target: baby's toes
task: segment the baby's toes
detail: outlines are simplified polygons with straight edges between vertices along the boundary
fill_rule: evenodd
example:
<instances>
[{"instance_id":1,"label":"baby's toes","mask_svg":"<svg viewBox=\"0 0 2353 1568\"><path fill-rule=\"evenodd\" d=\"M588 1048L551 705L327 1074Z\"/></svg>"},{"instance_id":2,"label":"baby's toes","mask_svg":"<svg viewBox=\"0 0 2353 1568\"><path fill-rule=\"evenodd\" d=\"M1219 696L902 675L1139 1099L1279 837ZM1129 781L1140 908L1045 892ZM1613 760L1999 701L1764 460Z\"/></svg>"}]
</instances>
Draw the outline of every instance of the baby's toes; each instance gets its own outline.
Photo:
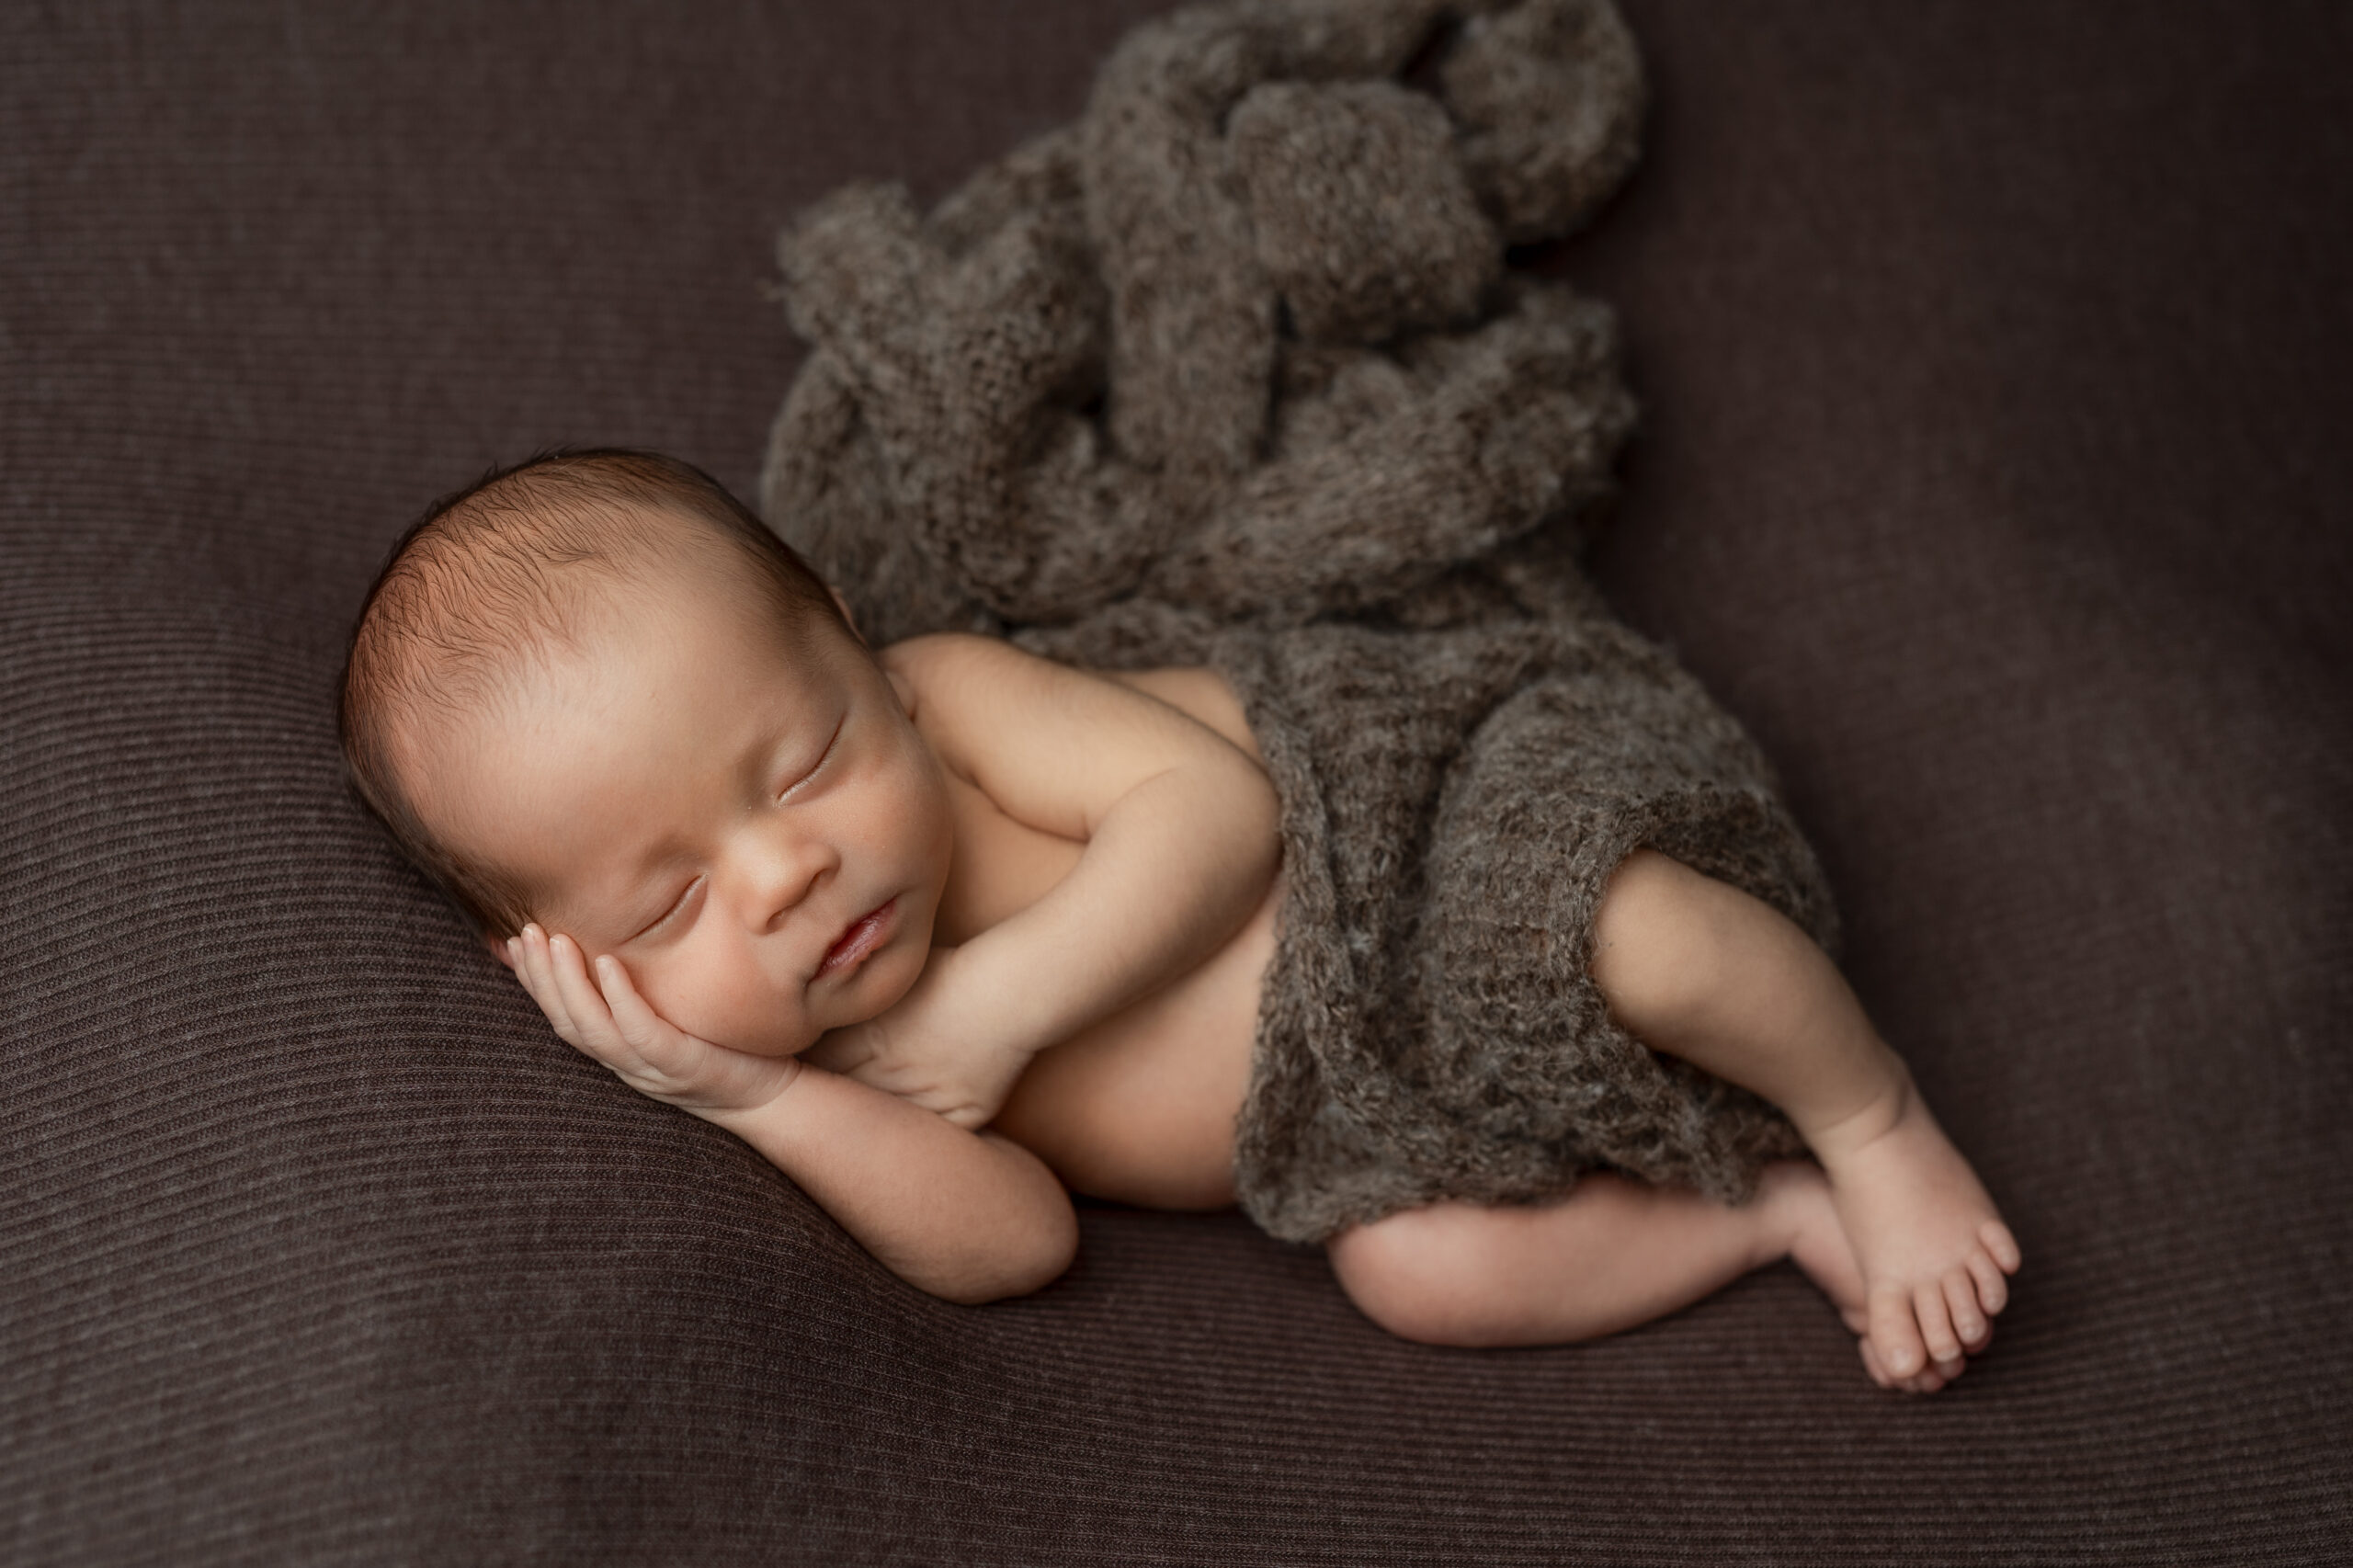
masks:
<instances>
[{"instance_id":1,"label":"baby's toes","mask_svg":"<svg viewBox=\"0 0 2353 1568\"><path fill-rule=\"evenodd\" d=\"M1989 1220L1981 1227L1980 1239L2004 1274L2017 1273L2022 1263L2022 1255L2014 1236L2000 1220Z\"/></svg>"},{"instance_id":2,"label":"baby's toes","mask_svg":"<svg viewBox=\"0 0 2353 1568\"><path fill-rule=\"evenodd\" d=\"M1941 1285L1933 1282L1916 1288L1913 1297L1915 1314L1925 1345L1932 1361L1949 1375L1957 1371L1964 1358L1961 1338L1954 1328Z\"/></svg>"},{"instance_id":3,"label":"baby's toes","mask_svg":"<svg viewBox=\"0 0 2353 1568\"><path fill-rule=\"evenodd\" d=\"M1862 1336L1858 1339L1859 1355L1868 1374L1876 1385L1884 1390L1893 1390L1897 1384L1882 1367L1869 1337Z\"/></svg>"},{"instance_id":4,"label":"baby's toes","mask_svg":"<svg viewBox=\"0 0 2353 1568\"><path fill-rule=\"evenodd\" d=\"M1904 1381L1900 1386L1904 1392L1918 1394L1927 1394L1940 1392L1958 1373L1958 1368L1941 1368L1931 1366L1914 1377Z\"/></svg>"},{"instance_id":5,"label":"baby's toes","mask_svg":"<svg viewBox=\"0 0 2353 1568\"><path fill-rule=\"evenodd\" d=\"M1927 1359L1911 1296L1892 1286L1874 1290L1870 1301L1870 1337L1877 1349L1881 1365L1899 1384L1923 1371Z\"/></svg>"},{"instance_id":6,"label":"baby's toes","mask_svg":"<svg viewBox=\"0 0 2353 1568\"><path fill-rule=\"evenodd\" d=\"M1983 1312L1989 1316L2004 1311L2007 1299L2007 1280L1996 1260L1986 1252L1973 1252L1965 1261L1966 1269L1974 1285L1974 1295Z\"/></svg>"},{"instance_id":7,"label":"baby's toes","mask_svg":"<svg viewBox=\"0 0 2353 1568\"><path fill-rule=\"evenodd\" d=\"M1976 1280L1965 1268L1957 1268L1947 1274L1942 1283L1943 1293L1953 1330L1965 1351L1972 1355L1981 1353L1991 1341L1992 1326L1978 1300Z\"/></svg>"},{"instance_id":8,"label":"baby's toes","mask_svg":"<svg viewBox=\"0 0 2353 1568\"><path fill-rule=\"evenodd\" d=\"M1891 1376L1881 1363L1869 1337L1860 1337L1858 1341L1859 1354L1868 1374L1878 1387L1889 1391L1917 1394L1937 1392L1957 1373L1930 1366L1911 1376L1900 1379Z\"/></svg>"}]
</instances>

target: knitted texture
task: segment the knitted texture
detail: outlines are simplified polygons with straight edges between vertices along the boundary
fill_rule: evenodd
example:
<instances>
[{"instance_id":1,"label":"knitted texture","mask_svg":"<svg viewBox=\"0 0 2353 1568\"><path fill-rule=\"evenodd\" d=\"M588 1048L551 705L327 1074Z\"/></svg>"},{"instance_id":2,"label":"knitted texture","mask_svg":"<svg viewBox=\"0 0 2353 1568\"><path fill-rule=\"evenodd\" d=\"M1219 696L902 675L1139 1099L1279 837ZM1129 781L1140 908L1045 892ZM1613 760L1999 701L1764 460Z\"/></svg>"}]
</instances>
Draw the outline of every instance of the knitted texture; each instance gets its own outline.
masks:
<instances>
[{"instance_id":1,"label":"knitted texture","mask_svg":"<svg viewBox=\"0 0 2353 1568\"><path fill-rule=\"evenodd\" d=\"M980 171L926 218L898 187L847 187L802 214L779 246L791 323L814 346L775 425L762 497L770 521L834 580L879 641L955 628L1010 636L1042 653L1105 668L1208 663L1235 687L1281 798L1287 892L1237 1139L1242 1206L1273 1235L1306 1242L1441 1197L1502 1203L1559 1193L1597 1165L1738 1200L1764 1159L1801 1147L1785 1119L1757 1098L1644 1049L1613 1023L1589 974L1593 918L1610 872L1644 843L1748 890L1835 944L1833 904L1762 755L1685 671L1612 617L1576 563L1633 418L1607 307L1505 266L1504 244L1561 234L1589 219L1633 163L1643 86L1632 40L1607 0L1446 5L1428 0L1252 0L1184 10L1131 33L1102 68L1086 115Z\"/></svg>"}]
</instances>

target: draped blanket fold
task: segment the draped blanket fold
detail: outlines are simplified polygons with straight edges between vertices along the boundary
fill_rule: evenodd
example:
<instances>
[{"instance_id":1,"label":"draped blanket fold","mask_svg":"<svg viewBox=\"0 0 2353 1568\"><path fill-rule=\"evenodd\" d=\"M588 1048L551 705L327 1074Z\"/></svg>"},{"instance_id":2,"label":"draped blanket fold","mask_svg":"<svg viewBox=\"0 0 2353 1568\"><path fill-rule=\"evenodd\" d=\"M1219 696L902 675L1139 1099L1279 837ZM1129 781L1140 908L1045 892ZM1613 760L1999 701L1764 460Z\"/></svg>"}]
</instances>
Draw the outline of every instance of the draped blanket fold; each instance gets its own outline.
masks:
<instances>
[{"instance_id":1,"label":"draped blanket fold","mask_svg":"<svg viewBox=\"0 0 2353 1568\"><path fill-rule=\"evenodd\" d=\"M1506 247L1569 232L1591 219L1634 163L1643 85L1634 41L1607 0L1249 0L1186 9L1134 30L1103 65L1085 116L985 166L926 216L899 187L851 186L803 212L779 245L791 323L813 346L775 425L761 496L767 517L838 586L876 642L948 629L983 631L1097 668L1209 664L1234 687L1281 797L1286 889L1236 1147L1241 1204L1272 1235L1304 1242L1439 1198L1505 1203L1559 1194L1597 1165L1739 1199L1765 1159L1800 1149L1787 1120L1755 1096L1645 1049L1613 1023L1589 973L1594 915L1611 870L1645 844L1766 899L1832 947L1836 917L1823 877L1756 746L1686 671L1613 617L1577 564L1634 418L1607 307L1506 266Z\"/></svg>"}]
</instances>

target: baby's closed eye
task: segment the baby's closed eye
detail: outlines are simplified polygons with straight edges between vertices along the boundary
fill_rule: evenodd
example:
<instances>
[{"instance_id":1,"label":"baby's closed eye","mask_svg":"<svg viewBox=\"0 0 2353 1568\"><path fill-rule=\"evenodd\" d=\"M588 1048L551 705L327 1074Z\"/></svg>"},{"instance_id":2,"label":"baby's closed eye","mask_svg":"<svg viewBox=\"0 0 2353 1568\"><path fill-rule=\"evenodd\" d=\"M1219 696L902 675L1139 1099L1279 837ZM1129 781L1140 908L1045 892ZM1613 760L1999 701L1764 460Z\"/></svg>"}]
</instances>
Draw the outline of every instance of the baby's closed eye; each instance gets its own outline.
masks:
<instances>
[{"instance_id":1,"label":"baby's closed eye","mask_svg":"<svg viewBox=\"0 0 2353 1568\"><path fill-rule=\"evenodd\" d=\"M706 882L705 877L697 876L679 889L653 918L638 927L624 942L631 943L664 934L677 924Z\"/></svg>"},{"instance_id":2,"label":"baby's closed eye","mask_svg":"<svg viewBox=\"0 0 2353 1568\"><path fill-rule=\"evenodd\" d=\"M839 749L842 734L847 726L847 714L833 726L817 756L803 766L787 766L774 794L779 801L789 799L816 777Z\"/></svg>"}]
</instances>

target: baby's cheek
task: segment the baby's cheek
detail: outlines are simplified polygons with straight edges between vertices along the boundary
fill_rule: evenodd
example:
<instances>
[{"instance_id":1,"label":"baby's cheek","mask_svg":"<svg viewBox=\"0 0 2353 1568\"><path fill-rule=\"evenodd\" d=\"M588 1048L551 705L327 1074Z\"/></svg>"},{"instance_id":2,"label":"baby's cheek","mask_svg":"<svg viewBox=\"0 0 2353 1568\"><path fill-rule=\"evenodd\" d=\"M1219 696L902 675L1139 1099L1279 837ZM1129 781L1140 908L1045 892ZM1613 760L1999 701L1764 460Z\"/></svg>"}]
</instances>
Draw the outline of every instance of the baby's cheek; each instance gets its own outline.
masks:
<instances>
[{"instance_id":1,"label":"baby's cheek","mask_svg":"<svg viewBox=\"0 0 2353 1568\"><path fill-rule=\"evenodd\" d=\"M798 1009L761 975L738 966L705 959L687 959L660 966L644 983L649 1003L684 1032L728 1048L765 1056L790 1055L806 1048L816 1037Z\"/></svg>"}]
</instances>

